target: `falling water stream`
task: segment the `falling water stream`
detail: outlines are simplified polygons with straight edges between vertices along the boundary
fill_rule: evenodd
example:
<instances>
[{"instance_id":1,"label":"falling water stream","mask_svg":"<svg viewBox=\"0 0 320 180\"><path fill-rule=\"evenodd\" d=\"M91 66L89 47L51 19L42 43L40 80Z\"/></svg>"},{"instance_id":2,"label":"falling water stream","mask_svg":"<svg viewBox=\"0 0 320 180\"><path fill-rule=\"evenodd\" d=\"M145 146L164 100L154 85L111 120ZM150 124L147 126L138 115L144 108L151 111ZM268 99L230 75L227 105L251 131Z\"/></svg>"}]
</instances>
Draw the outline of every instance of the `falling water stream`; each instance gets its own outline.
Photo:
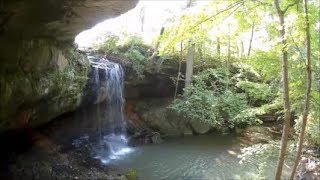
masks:
<instances>
[{"instance_id":1,"label":"falling water stream","mask_svg":"<svg viewBox=\"0 0 320 180\"><path fill-rule=\"evenodd\" d=\"M123 87L124 73L122 68L119 64L111 62L103 58L99 58L89 57L91 65L94 69L94 78L95 88L97 96L97 104L100 101L105 101L105 107L102 109L104 117L100 118L100 125L98 129L100 138L99 142L99 147L96 154L95 158L100 159L102 163L106 164L113 160L118 159L129 153L133 151L132 149L128 147L127 143L125 123L123 112L124 101L123 92ZM107 121L108 126L107 127L103 124ZM99 107L99 111L101 111L101 107Z\"/></svg>"}]
</instances>

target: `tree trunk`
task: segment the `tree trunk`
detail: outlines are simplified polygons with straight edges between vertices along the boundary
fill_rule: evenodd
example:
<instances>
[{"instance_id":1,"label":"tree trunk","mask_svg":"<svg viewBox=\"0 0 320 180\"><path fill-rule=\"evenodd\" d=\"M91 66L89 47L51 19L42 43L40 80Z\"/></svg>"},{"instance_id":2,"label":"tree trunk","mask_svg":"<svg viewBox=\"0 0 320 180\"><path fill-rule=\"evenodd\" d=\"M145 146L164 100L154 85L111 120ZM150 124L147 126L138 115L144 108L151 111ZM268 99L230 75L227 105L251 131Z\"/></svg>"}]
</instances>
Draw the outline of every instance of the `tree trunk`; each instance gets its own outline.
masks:
<instances>
[{"instance_id":1,"label":"tree trunk","mask_svg":"<svg viewBox=\"0 0 320 180\"><path fill-rule=\"evenodd\" d=\"M143 32L144 32L144 28L145 16L145 7L142 7L140 11L140 31Z\"/></svg>"},{"instance_id":2,"label":"tree trunk","mask_svg":"<svg viewBox=\"0 0 320 180\"><path fill-rule=\"evenodd\" d=\"M220 57L221 53L221 43L219 35L219 33L218 34L218 36L216 40L217 42L217 48L216 46L217 50L218 57ZM218 28L217 30L219 30L217 31L220 32L220 28L218 25L217 29Z\"/></svg>"},{"instance_id":3,"label":"tree trunk","mask_svg":"<svg viewBox=\"0 0 320 180\"><path fill-rule=\"evenodd\" d=\"M159 37L154 48L154 51L152 55L149 59L152 60L154 60L154 57L160 52L158 51L162 35L163 35L165 29L163 26L160 31Z\"/></svg>"},{"instance_id":4,"label":"tree trunk","mask_svg":"<svg viewBox=\"0 0 320 180\"><path fill-rule=\"evenodd\" d=\"M188 51L186 59L186 72L185 83L185 87L189 86L191 83L193 72L193 61L195 50L195 44L191 44L189 48L188 47Z\"/></svg>"},{"instance_id":5,"label":"tree trunk","mask_svg":"<svg viewBox=\"0 0 320 180\"><path fill-rule=\"evenodd\" d=\"M252 44L254 33L255 23L253 22L251 29L251 34L249 43L248 52L247 56L250 56Z\"/></svg>"},{"instance_id":6,"label":"tree trunk","mask_svg":"<svg viewBox=\"0 0 320 180\"><path fill-rule=\"evenodd\" d=\"M227 61L227 65L229 63L231 56L231 47L229 46L231 46L230 42L231 44L230 40L231 42L230 37L231 39L230 34L230 24L228 24L228 47L227 54L228 52Z\"/></svg>"},{"instance_id":7,"label":"tree trunk","mask_svg":"<svg viewBox=\"0 0 320 180\"><path fill-rule=\"evenodd\" d=\"M244 55L244 45L242 39L240 42L240 54L239 52L240 57L243 57Z\"/></svg>"},{"instance_id":8,"label":"tree trunk","mask_svg":"<svg viewBox=\"0 0 320 180\"><path fill-rule=\"evenodd\" d=\"M220 38L221 37L217 37L217 53L220 58L221 51Z\"/></svg>"},{"instance_id":9,"label":"tree trunk","mask_svg":"<svg viewBox=\"0 0 320 180\"><path fill-rule=\"evenodd\" d=\"M302 115L302 120L301 131L299 136L298 147L296 158L292 170L290 177L290 179L293 179L295 175L297 167L301 157L302 150L305 132L308 116L309 112L310 96L311 87L312 79L311 69L310 48L310 33L309 26L308 11L307 0L302 0L303 2L304 16L305 24L305 28L306 42L305 46L306 50L306 58L305 62L306 66L306 88L304 102L304 107Z\"/></svg>"},{"instance_id":10,"label":"tree trunk","mask_svg":"<svg viewBox=\"0 0 320 180\"><path fill-rule=\"evenodd\" d=\"M274 0L274 4L276 8L281 28L280 27L279 33L281 40L281 46L282 44L281 51L282 73L282 96L283 100L284 116L284 124L282 136L281 140L281 144L276 171L275 178L276 180L280 180L281 178L282 171L286 153L288 137L290 125L291 118L290 109L289 90L288 83L288 73L287 62L288 60L287 43L285 35L284 17L284 13L281 9L280 7L279 0Z\"/></svg>"},{"instance_id":11,"label":"tree trunk","mask_svg":"<svg viewBox=\"0 0 320 180\"><path fill-rule=\"evenodd\" d=\"M183 44L181 40L180 45L180 59L179 63L178 72L176 84L175 90L174 99L176 99L178 89L179 83L181 72L181 64L183 59L182 54L183 48Z\"/></svg>"}]
</instances>

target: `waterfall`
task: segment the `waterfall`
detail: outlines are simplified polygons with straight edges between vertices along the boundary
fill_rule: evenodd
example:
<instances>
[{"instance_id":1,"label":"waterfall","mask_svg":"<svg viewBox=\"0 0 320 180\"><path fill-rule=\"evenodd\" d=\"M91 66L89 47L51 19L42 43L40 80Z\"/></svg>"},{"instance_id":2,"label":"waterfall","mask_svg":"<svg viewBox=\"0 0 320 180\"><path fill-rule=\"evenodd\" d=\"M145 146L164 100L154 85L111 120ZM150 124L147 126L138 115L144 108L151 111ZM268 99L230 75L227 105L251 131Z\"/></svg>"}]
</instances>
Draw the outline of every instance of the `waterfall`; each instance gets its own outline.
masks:
<instances>
[{"instance_id":1,"label":"waterfall","mask_svg":"<svg viewBox=\"0 0 320 180\"><path fill-rule=\"evenodd\" d=\"M95 158L100 159L102 163L107 163L113 160L118 159L131 152L133 150L127 146L126 130L126 126L123 113L124 99L123 95L123 91L124 73L122 67L118 63L111 62L106 59L102 58L89 57L91 65L93 68L94 83L93 87L96 95L95 103L103 105L101 106L97 106L97 110L99 121L99 125L98 132L100 139L99 147L97 152ZM100 111L102 111L102 119L100 116Z\"/></svg>"}]
</instances>

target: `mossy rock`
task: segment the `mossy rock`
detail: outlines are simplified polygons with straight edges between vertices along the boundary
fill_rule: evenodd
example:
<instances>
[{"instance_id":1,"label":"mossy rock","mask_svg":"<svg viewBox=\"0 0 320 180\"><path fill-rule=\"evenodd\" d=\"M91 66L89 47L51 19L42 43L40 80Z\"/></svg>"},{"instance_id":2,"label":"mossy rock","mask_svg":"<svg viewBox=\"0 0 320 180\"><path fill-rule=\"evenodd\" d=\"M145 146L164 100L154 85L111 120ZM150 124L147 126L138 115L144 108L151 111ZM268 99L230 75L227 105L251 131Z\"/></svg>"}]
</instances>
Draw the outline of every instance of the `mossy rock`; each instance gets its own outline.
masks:
<instances>
[{"instance_id":1,"label":"mossy rock","mask_svg":"<svg viewBox=\"0 0 320 180\"><path fill-rule=\"evenodd\" d=\"M1 109L0 122L0 132L11 129L15 129L25 125L36 126L47 122L59 115L73 110L80 105L84 86L86 85L89 64L85 57L77 52L72 46L62 46L54 42L45 39L25 42L25 50L21 52L22 56L21 63L17 66L15 70L11 70L6 73L1 73L0 84L1 98L0 105ZM30 119L23 117L23 113L30 114ZM22 124L21 121L28 121ZM1 72L6 72L2 68Z\"/></svg>"}]
</instances>

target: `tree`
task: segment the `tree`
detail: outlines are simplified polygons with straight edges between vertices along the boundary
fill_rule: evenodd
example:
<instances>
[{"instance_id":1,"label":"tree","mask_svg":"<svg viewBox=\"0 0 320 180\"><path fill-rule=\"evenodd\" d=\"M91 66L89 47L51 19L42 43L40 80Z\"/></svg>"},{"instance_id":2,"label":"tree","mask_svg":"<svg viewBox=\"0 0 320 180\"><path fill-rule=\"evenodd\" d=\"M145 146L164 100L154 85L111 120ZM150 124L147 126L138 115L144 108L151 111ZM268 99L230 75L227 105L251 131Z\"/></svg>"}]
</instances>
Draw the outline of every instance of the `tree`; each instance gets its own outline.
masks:
<instances>
[{"instance_id":1,"label":"tree","mask_svg":"<svg viewBox=\"0 0 320 180\"><path fill-rule=\"evenodd\" d=\"M178 90L179 83L181 74L181 66L183 59L182 50L183 52L183 44L181 41L180 46L180 57L178 71L176 83L175 90L174 99L176 99Z\"/></svg>"},{"instance_id":2,"label":"tree","mask_svg":"<svg viewBox=\"0 0 320 180\"><path fill-rule=\"evenodd\" d=\"M252 44L254 33L255 23L253 22L251 29L251 33L249 45L247 56L251 56L250 55Z\"/></svg>"},{"instance_id":3,"label":"tree","mask_svg":"<svg viewBox=\"0 0 320 180\"><path fill-rule=\"evenodd\" d=\"M145 6L143 6L140 10L140 15L139 16L141 25L140 23L140 31L143 32L144 32L144 28L145 18Z\"/></svg>"},{"instance_id":4,"label":"tree","mask_svg":"<svg viewBox=\"0 0 320 180\"><path fill-rule=\"evenodd\" d=\"M310 44L310 31L308 13L308 5L307 0L302 0L304 12L305 30L306 42L305 40L306 56L305 62L306 70L306 88L304 102L304 106L302 116L302 120L301 131L299 137L298 144L298 148L296 158L291 172L290 179L293 179L295 175L298 164L300 160L303 144L306 126L309 112L310 96L312 80L311 63L311 58L310 53L311 55L310 49L311 51Z\"/></svg>"},{"instance_id":5,"label":"tree","mask_svg":"<svg viewBox=\"0 0 320 180\"><path fill-rule=\"evenodd\" d=\"M195 44L193 43L191 43L190 48L189 46L188 51L186 59L186 70L185 83L185 87L186 87L191 84L192 77L193 73L193 61L195 50Z\"/></svg>"},{"instance_id":6,"label":"tree","mask_svg":"<svg viewBox=\"0 0 320 180\"><path fill-rule=\"evenodd\" d=\"M282 170L285 158L287 146L291 117L290 109L289 88L288 83L289 85L288 78L288 57L287 44L285 28L284 16L286 12L290 7L294 5L295 4L288 4L284 10L281 9L279 0L274 0L274 3L279 20L280 28L278 31L281 39L281 53L282 75L282 96L283 100L284 116L284 124L282 136L281 141L281 145L279 153L278 160L275 177L276 180L280 180L281 178Z\"/></svg>"}]
</instances>

